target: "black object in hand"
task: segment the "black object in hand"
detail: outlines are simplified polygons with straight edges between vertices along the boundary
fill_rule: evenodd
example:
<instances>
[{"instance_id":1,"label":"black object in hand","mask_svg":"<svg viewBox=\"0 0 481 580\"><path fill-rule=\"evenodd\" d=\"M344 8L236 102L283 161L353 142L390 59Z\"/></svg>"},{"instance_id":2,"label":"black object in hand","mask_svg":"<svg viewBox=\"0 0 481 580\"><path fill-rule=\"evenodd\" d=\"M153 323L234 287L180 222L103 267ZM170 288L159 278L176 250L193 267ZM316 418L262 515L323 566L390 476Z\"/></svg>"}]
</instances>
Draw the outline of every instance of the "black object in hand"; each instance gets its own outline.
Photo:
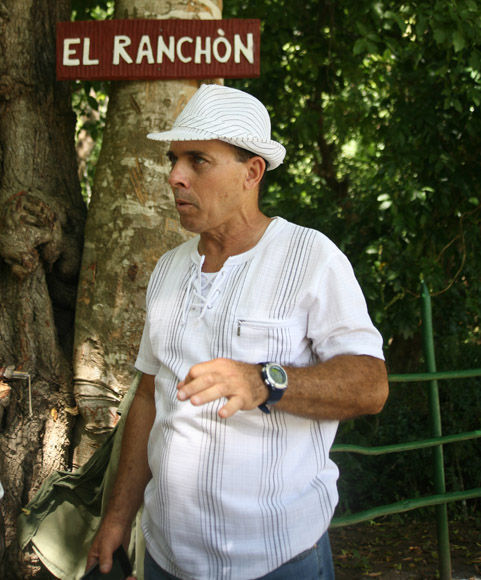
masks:
<instances>
[{"instance_id":1,"label":"black object in hand","mask_svg":"<svg viewBox=\"0 0 481 580\"><path fill-rule=\"evenodd\" d=\"M131 565L123 546L120 546L113 554L113 562L111 571L105 574L100 571L98 562L92 567L82 576L81 580L123 580L132 574L132 570Z\"/></svg>"}]
</instances>

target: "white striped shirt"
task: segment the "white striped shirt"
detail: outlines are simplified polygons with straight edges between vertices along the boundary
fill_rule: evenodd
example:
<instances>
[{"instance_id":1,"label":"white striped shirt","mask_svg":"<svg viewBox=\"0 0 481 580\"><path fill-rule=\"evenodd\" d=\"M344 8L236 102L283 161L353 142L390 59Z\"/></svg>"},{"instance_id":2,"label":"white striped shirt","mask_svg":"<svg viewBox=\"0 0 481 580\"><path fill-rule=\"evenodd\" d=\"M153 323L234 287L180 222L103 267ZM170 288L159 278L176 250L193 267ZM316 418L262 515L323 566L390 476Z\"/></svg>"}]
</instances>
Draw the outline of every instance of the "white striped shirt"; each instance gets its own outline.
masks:
<instances>
[{"instance_id":1,"label":"white striped shirt","mask_svg":"<svg viewBox=\"0 0 481 580\"><path fill-rule=\"evenodd\" d=\"M149 552L160 566L182 579L219 579L246 580L262 576L313 545L328 527L338 499L336 485L338 469L328 456L338 426L336 421L312 421L274 409L269 416L259 410L241 411L224 421L216 413L225 401L219 400L200 407L176 400L176 386L193 364L221 357L252 363L271 361L286 365L305 366L342 354L363 354L382 358L382 339L370 321L364 298L347 259L326 236L276 217L254 249L229 258L215 278L206 295L202 296L202 257L197 253L198 236L162 256L153 272L147 293L147 316L136 368L156 377L156 417L149 441L149 461L153 477L146 490L143 528Z\"/></svg>"}]
</instances>

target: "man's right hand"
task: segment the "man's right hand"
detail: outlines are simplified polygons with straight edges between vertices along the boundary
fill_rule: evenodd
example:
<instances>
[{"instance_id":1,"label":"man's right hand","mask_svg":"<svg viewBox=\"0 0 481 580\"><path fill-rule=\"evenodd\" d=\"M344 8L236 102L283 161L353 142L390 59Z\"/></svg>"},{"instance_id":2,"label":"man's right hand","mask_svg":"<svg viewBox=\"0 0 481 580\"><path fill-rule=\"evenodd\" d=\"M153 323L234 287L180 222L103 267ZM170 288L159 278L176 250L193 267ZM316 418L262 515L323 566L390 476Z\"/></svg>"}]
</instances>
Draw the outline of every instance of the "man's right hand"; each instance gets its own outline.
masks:
<instances>
[{"instance_id":1,"label":"man's right hand","mask_svg":"<svg viewBox=\"0 0 481 580\"><path fill-rule=\"evenodd\" d=\"M86 570L90 569L94 565L98 562L101 573L109 573L112 567L112 556L114 551L122 544L127 551L130 540L130 526L127 530L125 526L119 523L111 522L104 520L88 552Z\"/></svg>"}]
</instances>

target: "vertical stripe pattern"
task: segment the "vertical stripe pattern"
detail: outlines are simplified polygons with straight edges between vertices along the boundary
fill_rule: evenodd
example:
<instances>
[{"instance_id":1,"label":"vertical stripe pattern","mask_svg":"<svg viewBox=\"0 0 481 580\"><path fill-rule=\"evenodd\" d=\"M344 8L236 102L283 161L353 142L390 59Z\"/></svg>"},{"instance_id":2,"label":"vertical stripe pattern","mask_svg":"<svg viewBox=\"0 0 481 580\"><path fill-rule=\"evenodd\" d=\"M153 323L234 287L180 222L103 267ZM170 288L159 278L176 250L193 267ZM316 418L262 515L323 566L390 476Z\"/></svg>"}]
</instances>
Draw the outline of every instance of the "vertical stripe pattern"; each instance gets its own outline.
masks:
<instances>
[{"instance_id":1,"label":"vertical stripe pattern","mask_svg":"<svg viewBox=\"0 0 481 580\"><path fill-rule=\"evenodd\" d=\"M147 373L156 368L156 398L157 414L149 443L149 457L153 478L146 490L143 528L149 552L165 570L183 579L246 580L261 576L313 545L327 528L337 501L337 469L328 456L338 423L310 420L274 410L268 416L257 409L239 412L225 421L216 414L225 401L218 400L200 407L176 400L176 385L196 363L222 357L253 363L273 360L282 364L301 366L345 350L376 356L382 352L378 334L374 331L348 262L331 242L317 232L295 226L279 218L273 221L256 247L246 253L229 258L204 295L199 291L202 265L195 238L162 257L155 271L147 293L147 320L136 366ZM347 292L356 296L344 308L342 296ZM358 316L354 324L352 311Z\"/></svg>"}]
</instances>

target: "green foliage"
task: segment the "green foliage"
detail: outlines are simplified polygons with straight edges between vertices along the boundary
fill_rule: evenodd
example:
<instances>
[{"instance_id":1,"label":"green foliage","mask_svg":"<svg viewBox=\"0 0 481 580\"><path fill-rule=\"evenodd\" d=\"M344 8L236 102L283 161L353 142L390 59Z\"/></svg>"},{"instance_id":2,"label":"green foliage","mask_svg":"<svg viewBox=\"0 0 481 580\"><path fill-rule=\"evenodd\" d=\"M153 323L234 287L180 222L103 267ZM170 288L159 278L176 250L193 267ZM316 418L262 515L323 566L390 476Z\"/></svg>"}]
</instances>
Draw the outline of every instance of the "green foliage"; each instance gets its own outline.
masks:
<instances>
[{"instance_id":1,"label":"green foliage","mask_svg":"<svg viewBox=\"0 0 481 580\"><path fill-rule=\"evenodd\" d=\"M72 21L92 20L90 19L99 20L111 19L113 17L115 4L114 0L72 0Z\"/></svg>"},{"instance_id":2,"label":"green foliage","mask_svg":"<svg viewBox=\"0 0 481 580\"><path fill-rule=\"evenodd\" d=\"M90 199L96 164L100 153L108 103L108 83L101 82L77 81L73 84L72 97L72 106L77 116L76 131L75 135L81 186L84 199L88 203Z\"/></svg>"},{"instance_id":3,"label":"green foliage","mask_svg":"<svg viewBox=\"0 0 481 580\"><path fill-rule=\"evenodd\" d=\"M92 183L94 178L96 164L100 153L108 102L108 91L109 83L105 82L75 81L72 85L72 107L77 117L75 140L76 139L80 179L83 197L87 203L90 199ZM72 5L72 20L76 21L87 20L104 20L112 18L114 13L114 0L73 0Z\"/></svg>"},{"instance_id":4,"label":"green foliage","mask_svg":"<svg viewBox=\"0 0 481 580\"><path fill-rule=\"evenodd\" d=\"M479 152L481 145L481 121L479 110L481 95L481 8L475 1L397 2L384 1L334 2L308 0L300 4L281 0L272 0L259 3L248 0L227 6L228 16L259 17L262 21L261 78L234 83L250 90L265 102L272 115L274 134L288 149L285 169L272 173L265 201L265 209L326 232L344 249L353 262L369 302L370 310L388 342L416 335L419 325L419 281L422 273L435 294L450 288L449 294L442 297L443 315L436 323L440 333L447 335L459 321L466 320L468 326L455 328L462 341L477 324L480 289L479 269L474 258L481 251L479 232L480 211Z\"/></svg>"}]
</instances>

